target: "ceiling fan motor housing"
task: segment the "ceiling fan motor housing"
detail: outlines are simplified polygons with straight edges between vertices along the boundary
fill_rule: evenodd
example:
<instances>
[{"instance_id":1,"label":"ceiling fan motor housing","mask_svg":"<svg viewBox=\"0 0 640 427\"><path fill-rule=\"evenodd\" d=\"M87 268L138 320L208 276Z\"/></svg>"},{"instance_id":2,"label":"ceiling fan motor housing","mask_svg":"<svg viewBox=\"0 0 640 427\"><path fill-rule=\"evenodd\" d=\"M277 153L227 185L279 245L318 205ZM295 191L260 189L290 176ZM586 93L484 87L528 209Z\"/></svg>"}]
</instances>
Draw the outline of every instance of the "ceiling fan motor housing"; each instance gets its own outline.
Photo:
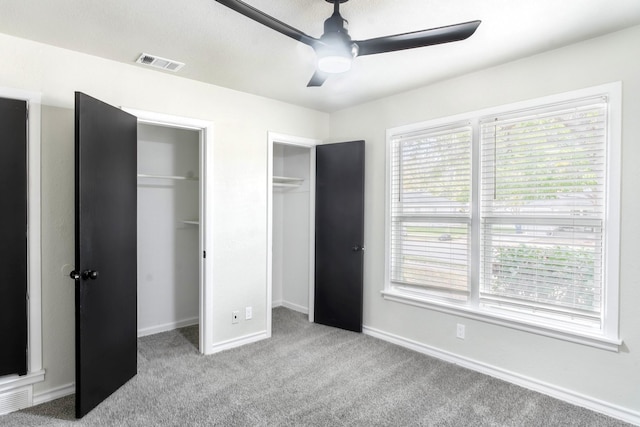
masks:
<instances>
[{"instance_id":1,"label":"ceiling fan motor housing","mask_svg":"<svg viewBox=\"0 0 640 427\"><path fill-rule=\"evenodd\" d=\"M331 32L343 32L348 34L348 21L341 16L338 12L334 12L329 18L324 21L324 30L325 34Z\"/></svg>"},{"instance_id":2,"label":"ceiling fan motor housing","mask_svg":"<svg viewBox=\"0 0 640 427\"><path fill-rule=\"evenodd\" d=\"M356 44L352 42L352 40L348 32L348 21L341 16L338 11L335 11L324 23L324 33L319 39L324 43L317 48L318 53L323 53L329 51L334 54L354 57L357 56L358 49Z\"/></svg>"}]
</instances>

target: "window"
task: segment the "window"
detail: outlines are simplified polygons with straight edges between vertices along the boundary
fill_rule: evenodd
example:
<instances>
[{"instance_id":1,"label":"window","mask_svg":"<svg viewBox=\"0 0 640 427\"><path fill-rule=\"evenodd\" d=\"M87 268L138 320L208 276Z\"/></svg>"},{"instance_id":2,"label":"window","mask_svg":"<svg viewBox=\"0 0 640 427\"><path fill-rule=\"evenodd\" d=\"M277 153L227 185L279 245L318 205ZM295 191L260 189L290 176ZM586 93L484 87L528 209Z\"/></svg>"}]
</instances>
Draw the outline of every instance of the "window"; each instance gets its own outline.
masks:
<instances>
[{"instance_id":1,"label":"window","mask_svg":"<svg viewBox=\"0 0 640 427\"><path fill-rule=\"evenodd\" d=\"M387 241L388 261L385 297L575 340L613 349L619 344L617 325L619 218L620 86L614 84L540 100L388 130L388 186Z\"/></svg>"},{"instance_id":2,"label":"window","mask_svg":"<svg viewBox=\"0 0 640 427\"><path fill-rule=\"evenodd\" d=\"M398 285L407 285L423 288L432 294L464 300L469 296L469 234L471 222L471 165L472 128L467 123L450 126L399 135L393 141L391 151L391 280Z\"/></svg>"}]
</instances>

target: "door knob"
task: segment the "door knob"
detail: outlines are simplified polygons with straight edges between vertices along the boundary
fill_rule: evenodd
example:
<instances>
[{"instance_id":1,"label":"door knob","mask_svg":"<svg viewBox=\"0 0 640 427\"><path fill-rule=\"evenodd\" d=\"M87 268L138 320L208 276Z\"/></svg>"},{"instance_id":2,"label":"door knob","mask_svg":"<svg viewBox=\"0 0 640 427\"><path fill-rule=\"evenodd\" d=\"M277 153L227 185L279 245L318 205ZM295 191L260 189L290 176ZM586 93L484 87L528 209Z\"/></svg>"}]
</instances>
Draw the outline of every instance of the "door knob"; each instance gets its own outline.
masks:
<instances>
[{"instance_id":1,"label":"door knob","mask_svg":"<svg viewBox=\"0 0 640 427\"><path fill-rule=\"evenodd\" d=\"M99 271L91 270L85 270L82 274L82 278L86 280L86 279L90 279L94 280L97 279L99 273L97 272Z\"/></svg>"},{"instance_id":2,"label":"door knob","mask_svg":"<svg viewBox=\"0 0 640 427\"><path fill-rule=\"evenodd\" d=\"M75 270L72 270L69 276L74 280L78 280L81 278L86 280L89 279L96 280L99 274L98 271L92 270L86 270L81 273L81 274Z\"/></svg>"},{"instance_id":3,"label":"door knob","mask_svg":"<svg viewBox=\"0 0 640 427\"><path fill-rule=\"evenodd\" d=\"M352 251L356 252L360 251L364 251L365 250L364 246L356 245L355 244L352 248Z\"/></svg>"}]
</instances>

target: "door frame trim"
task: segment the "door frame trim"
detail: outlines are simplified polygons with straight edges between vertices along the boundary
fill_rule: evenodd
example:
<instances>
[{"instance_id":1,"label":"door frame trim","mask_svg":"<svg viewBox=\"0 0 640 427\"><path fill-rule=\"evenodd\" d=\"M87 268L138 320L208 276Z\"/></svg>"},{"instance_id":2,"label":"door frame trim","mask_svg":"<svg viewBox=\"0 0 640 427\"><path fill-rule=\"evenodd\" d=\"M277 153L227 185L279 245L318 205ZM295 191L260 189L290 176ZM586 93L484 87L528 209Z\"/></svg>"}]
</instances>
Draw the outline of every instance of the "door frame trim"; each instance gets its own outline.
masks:
<instances>
[{"instance_id":1,"label":"door frame trim","mask_svg":"<svg viewBox=\"0 0 640 427\"><path fill-rule=\"evenodd\" d=\"M267 337L271 337L272 331L272 304L273 244L273 151L274 143L309 148L310 152L309 177L309 192L310 196L309 207L309 245L309 276L308 317L310 322L314 322L315 261L315 147L322 144L322 140L293 136L269 131L267 149L267 267L266 271L267 285L266 307L267 327Z\"/></svg>"},{"instance_id":2,"label":"door frame trim","mask_svg":"<svg viewBox=\"0 0 640 427\"><path fill-rule=\"evenodd\" d=\"M31 384L44 380L44 372L42 368L42 262L41 251L41 97L41 93L5 87L0 87L0 97L26 101L28 106L27 133L27 163L28 197L27 201L28 253L28 296L29 300L27 322L28 320L28 355L27 359L28 381ZM20 383L23 387L25 378L12 375L0 378L0 390L4 390L7 385Z\"/></svg>"},{"instance_id":3,"label":"door frame trim","mask_svg":"<svg viewBox=\"0 0 640 427\"><path fill-rule=\"evenodd\" d=\"M199 333L199 351L203 354L212 354L214 350L213 300L213 228L214 224L213 217L213 150L214 128L213 122L204 120L128 108L120 107L125 111L137 117L139 124L144 124L199 131L200 205L200 225L199 252L200 256L199 313L200 324ZM206 251L206 257L203 256Z\"/></svg>"}]
</instances>

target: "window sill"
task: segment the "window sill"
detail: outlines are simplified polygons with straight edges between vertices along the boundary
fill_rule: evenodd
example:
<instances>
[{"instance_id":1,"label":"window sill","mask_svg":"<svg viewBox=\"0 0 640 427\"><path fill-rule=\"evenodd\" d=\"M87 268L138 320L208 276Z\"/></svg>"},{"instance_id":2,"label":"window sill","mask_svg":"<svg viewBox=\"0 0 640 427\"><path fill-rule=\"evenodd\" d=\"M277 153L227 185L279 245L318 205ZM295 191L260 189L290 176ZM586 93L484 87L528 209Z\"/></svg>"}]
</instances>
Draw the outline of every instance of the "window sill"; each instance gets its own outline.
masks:
<instances>
[{"instance_id":1,"label":"window sill","mask_svg":"<svg viewBox=\"0 0 640 427\"><path fill-rule=\"evenodd\" d=\"M380 291L384 299L392 301L463 317L509 328L589 346L614 352L618 352L622 341L618 339L610 339L605 337L558 330L542 325L538 325L522 322L493 313L489 314L473 310L469 308L441 302L436 303L428 299L415 295L410 295L391 289Z\"/></svg>"},{"instance_id":2,"label":"window sill","mask_svg":"<svg viewBox=\"0 0 640 427\"><path fill-rule=\"evenodd\" d=\"M9 375L0 377L0 393L3 393L7 391L44 381L45 373L44 369L36 372L30 372L23 376L13 375Z\"/></svg>"}]
</instances>

